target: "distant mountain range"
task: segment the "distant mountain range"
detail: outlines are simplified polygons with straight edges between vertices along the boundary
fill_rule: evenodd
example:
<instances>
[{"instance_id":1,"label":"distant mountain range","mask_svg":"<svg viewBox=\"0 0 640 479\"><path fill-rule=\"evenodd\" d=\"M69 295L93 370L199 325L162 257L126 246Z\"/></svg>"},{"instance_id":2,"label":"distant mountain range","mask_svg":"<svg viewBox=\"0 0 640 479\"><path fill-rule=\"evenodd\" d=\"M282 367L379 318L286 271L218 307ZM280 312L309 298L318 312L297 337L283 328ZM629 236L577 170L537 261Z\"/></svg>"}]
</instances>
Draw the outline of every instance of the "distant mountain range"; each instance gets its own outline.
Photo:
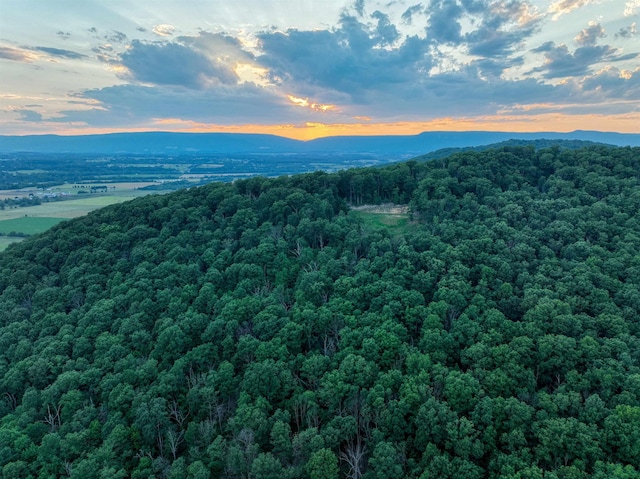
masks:
<instances>
[{"instance_id":1,"label":"distant mountain range","mask_svg":"<svg viewBox=\"0 0 640 479\"><path fill-rule=\"evenodd\" d=\"M41 135L19 136L0 136L0 152L66 153L87 154L183 154L284 153L365 153L383 156L395 155L410 156L427 153L445 148L462 148L489 144L511 140L580 140L622 146L640 146L640 134L628 134L579 130L567 133L547 132L530 133L473 131L467 132L426 132L416 135L394 136L338 136L321 138L305 142L272 135L220 133L184 133L160 132L121 133L75 136Z\"/></svg>"}]
</instances>

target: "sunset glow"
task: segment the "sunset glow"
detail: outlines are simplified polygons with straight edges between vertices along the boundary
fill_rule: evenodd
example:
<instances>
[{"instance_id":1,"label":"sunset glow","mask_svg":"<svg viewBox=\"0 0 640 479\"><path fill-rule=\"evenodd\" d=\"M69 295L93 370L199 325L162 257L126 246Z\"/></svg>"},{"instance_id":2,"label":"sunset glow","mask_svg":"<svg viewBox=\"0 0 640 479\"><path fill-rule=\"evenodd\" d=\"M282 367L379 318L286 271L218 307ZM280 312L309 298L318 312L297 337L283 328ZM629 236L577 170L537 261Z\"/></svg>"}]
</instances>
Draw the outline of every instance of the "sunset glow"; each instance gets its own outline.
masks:
<instances>
[{"instance_id":1,"label":"sunset glow","mask_svg":"<svg viewBox=\"0 0 640 479\"><path fill-rule=\"evenodd\" d=\"M162 8L116 0L98 6L91 3L71 14L49 2L4 2L0 23L0 73L3 87L0 97L0 135L63 134L148 130L266 132L299 139L336 135L412 134L430 130L570 131L578 129L640 133L640 45L637 26L640 16L637 0L561 0L545 2L538 0L478 0L474 7L456 0L447 15L436 3L409 5L372 0L312 2L239 0L230 4L206 0L195 5L163 4Z\"/></svg>"}]
</instances>

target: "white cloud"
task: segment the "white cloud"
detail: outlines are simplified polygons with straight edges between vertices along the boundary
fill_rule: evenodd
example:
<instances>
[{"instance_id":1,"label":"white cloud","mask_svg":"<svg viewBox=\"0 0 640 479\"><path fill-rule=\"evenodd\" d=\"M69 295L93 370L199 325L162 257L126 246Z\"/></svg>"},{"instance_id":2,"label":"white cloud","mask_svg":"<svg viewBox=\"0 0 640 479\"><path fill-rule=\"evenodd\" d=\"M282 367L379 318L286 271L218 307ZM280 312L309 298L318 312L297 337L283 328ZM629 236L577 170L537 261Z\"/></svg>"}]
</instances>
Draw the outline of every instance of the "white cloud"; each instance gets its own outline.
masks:
<instances>
[{"instance_id":1,"label":"white cloud","mask_svg":"<svg viewBox=\"0 0 640 479\"><path fill-rule=\"evenodd\" d=\"M553 19L554 21L558 20L561 16L569 13L575 10L590 4L598 3L598 0L558 0L550 5L548 11L549 13L553 14ZM633 1L638 1L636 0L630 0Z\"/></svg>"},{"instance_id":2,"label":"white cloud","mask_svg":"<svg viewBox=\"0 0 640 479\"><path fill-rule=\"evenodd\" d=\"M633 16L637 14L640 9L640 0L628 0L625 4L625 8L623 13L625 17L628 16Z\"/></svg>"},{"instance_id":3,"label":"white cloud","mask_svg":"<svg viewBox=\"0 0 640 479\"><path fill-rule=\"evenodd\" d=\"M156 35L164 37L171 36L172 36L175 30L175 26L168 24L161 24L154 26L152 30Z\"/></svg>"}]
</instances>

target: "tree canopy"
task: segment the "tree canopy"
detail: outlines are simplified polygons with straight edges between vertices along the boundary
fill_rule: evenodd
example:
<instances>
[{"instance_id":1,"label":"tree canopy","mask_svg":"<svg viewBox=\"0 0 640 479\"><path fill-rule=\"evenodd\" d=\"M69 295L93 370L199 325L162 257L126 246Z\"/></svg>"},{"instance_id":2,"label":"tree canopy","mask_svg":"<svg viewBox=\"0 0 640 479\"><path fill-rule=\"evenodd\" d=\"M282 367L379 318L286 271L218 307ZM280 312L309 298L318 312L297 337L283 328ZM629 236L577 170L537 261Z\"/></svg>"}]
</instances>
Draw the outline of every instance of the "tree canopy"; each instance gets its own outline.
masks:
<instances>
[{"instance_id":1,"label":"tree canopy","mask_svg":"<svg viewBox=\"0 0 640 479\"><path fill-rule=\"evenodd\" d=\"M104 208L9 247L0 258L0 471L11 478L419 478L640 478L640 149L596 146L574 150L509 146L482 152L464 152L427 162L411 161L383 167L217 183ZM402 229L373 226L350 207L383 201L409 205L411 221Z\"/></svg>"}]
</instances>

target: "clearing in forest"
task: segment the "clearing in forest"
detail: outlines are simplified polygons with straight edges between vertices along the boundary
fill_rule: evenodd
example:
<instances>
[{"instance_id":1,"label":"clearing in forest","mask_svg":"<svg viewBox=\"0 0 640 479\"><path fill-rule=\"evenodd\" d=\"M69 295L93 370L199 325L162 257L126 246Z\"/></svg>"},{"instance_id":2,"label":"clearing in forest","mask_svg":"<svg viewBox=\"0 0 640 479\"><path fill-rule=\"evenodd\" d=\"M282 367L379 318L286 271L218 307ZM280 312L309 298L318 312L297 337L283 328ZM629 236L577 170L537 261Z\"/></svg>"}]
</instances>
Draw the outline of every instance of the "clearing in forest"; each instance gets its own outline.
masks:
<instances>
[{"instance_id":1,"label":"clearing in forest","mask_svg":"<svg viewBox=\"0 0 640 479\"><path fill-rule=\"evenodd\" d=\"M363 220L366 226L373 227L381 227L387 229L393 234L397 235L404 234L407 230L409 222L408 206L389 203L377 205L363 205L350 208L354 213Z\"/></svg>"}]
</instances>

